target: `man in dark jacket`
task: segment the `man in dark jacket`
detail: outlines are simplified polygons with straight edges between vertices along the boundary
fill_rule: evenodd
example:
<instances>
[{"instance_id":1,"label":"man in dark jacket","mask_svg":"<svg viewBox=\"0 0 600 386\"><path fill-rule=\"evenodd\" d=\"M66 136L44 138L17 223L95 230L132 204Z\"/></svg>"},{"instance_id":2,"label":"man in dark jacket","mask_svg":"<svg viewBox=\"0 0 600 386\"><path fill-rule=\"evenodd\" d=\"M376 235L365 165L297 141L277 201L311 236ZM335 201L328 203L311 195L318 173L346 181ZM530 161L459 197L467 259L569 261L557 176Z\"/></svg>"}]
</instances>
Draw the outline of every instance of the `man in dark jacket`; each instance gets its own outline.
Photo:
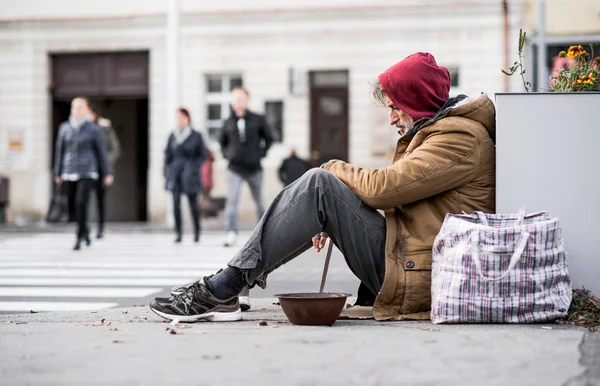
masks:
<instances>
[{"instance_id":1,"label":"man in dark jacket","mask_svg":"<svg viewBox=\"0 0 600 386\"><path fill-rule=\"evenodd\" d=\"M302 176L306 172L311 168L311 165L306 161L298 157L297 157L295 149L291 147L290 152L290 156L283 161L279 169L279 177L284 186L287 186Z\"/></svg>"},{"instance_id":2,"label":"man in dark jacket","mask_svg":"<svg viewBox=\"0 0 600 386\"><path fill-rule=\"evenodd\" d=\"M238 208L240 191L243 181L247 182L256 205L256 211L259 221L265 211L262 195L262 181L263 175L260 161L265 156L273 141L272 133L265 120L264 116L251 112L247 109L249 98L249 93L245 88L237 87L232 90L232 116L225 122L220 134L219 140L224 157L229 161L228 174L228 194L225 214L227 233L224 245L230 246L235 244L238 230Z\"/></svg>"}]
</instances>

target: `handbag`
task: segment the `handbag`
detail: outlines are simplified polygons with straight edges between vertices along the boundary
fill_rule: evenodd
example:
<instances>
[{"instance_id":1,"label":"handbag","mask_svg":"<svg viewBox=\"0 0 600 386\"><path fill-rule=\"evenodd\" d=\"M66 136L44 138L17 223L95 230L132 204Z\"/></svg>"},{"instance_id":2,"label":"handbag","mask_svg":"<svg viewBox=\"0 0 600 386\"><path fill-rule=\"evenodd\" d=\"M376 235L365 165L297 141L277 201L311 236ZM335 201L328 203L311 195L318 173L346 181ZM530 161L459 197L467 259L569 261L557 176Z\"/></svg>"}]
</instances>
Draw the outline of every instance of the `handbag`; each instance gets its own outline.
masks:
<instances>
[{"instance_id":1,"label":"handbag","mask_svg":"<svg viewBox=\"0 0 600 386\"><path fill-rule=\"evenodd\" d=\"M481 211L470 214L448 214L435 240L432 252L432 300L431 319L434 324L443 323L523 323L546 322L566 316L572 297L571 281L569 275L560 222L557 218L553 218L546 212L527 214L522 207L518 214L485 214Z\"/></svg>"},{"instance_id":2,"label":"handbag","mask_svg":"<svg viewBox=\"0 0 600 386\"><path fill-rule=\"evenodd\" d=\"M56 184L47 215L46 221L50 223L56 223L62 221L67 213L68 209L68 199L66 194L63 188L63 184Z\"/></svg>"}]
</instances>

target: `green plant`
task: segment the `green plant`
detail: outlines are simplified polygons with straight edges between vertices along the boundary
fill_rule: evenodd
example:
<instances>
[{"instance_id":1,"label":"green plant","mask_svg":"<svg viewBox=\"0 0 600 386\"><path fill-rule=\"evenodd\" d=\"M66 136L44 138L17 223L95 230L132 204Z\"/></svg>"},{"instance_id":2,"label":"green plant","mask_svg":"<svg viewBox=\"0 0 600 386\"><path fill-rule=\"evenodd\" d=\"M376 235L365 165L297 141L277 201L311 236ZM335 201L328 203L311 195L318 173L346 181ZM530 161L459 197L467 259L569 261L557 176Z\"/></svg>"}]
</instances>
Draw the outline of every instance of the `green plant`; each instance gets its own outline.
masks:
<instances>
[{"instance_id":1,"label":"green plant","mask_svg":"<svg viewBox=\"0 0 600 386\"><path fill-rule=\"evenodd\" d=\"M513 64L508 71L502 70L505 75L510 76L514 75L519 69L522 80L525 89L528 93L531 87L531 83L526 81L524 76L526 71L524 68L522 61L523 57L523 51L524 45L526 38L526 33L521 28L519 32L518 57L518 61Z\"/></svg>"}]
</instances>

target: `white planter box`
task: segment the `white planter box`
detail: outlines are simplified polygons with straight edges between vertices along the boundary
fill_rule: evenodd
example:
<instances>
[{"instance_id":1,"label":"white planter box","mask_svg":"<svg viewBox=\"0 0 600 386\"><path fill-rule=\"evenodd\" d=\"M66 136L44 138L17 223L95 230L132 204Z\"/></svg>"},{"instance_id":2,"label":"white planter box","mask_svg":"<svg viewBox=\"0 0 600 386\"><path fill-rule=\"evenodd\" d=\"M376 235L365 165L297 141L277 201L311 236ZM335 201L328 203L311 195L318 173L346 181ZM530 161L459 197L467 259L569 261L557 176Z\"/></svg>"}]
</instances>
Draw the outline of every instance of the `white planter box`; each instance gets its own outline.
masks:
<instances>
[{"instance_id":1,"label":"white planter box","mask_svg":"<svg viewBox=\"0 0 600 386\"><path fill-rule=\"evenodd\" d=\"M561 220L569 269L575 289L584 286L598 296L600 292L600 93L533 93L529 94L496 94L497 122L496 142L497 150L497 204L496 209L498 213L515 212L524 204L529 212L545 210Z\"/></svg>"}]
</instances>

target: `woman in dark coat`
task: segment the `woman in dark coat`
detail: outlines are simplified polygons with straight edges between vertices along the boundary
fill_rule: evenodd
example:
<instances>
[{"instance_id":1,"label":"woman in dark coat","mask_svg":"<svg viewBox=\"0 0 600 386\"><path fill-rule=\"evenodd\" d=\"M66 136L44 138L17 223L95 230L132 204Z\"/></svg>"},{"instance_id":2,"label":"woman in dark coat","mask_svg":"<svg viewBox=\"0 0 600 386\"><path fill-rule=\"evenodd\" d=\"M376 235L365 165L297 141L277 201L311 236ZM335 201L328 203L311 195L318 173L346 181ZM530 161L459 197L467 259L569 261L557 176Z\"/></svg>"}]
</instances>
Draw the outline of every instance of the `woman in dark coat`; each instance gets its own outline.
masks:
<instances>
[{"instance_id":1,"label":"woman in dark coat","mask_svg":"<svg viewBox=\"0 0 600 386\"><path fill-rule=\"evenodd\" d=\"M74 192L75 202L75 216L77 220L77 235L74 250L79 250L83 240L89 247L90 243L89 230L87 224L87 212L90 193L97 185L97 180L102 178L105 185L112 185L113 178L99 127L90 120L90 112L89 101L83 97L76 97L71 103L71 114L68 120L60 125L55 148L55 154L54 177L57 184L65 183L68 192Z\"/></svg>"},{"instance_id":2,"label":"woman in dark coat","mask_svg":"<svg viewBox=\"0 0 600 386\"><path fill-rule=\"evenodd\" d=\"M200 234L200 210L198 202L198 194L202 192L201 166L206 157L204 141L202 135L191 127L191 118L187 109L179 108L177 112L177 127L169 137L165 152L165 162L164 171L166 182L166 189L172 192L176 237L175 243L181 242L182 236L181 195L186 194L194 223L194 241L198 243Z\"/></svg>"}]
</instances>

